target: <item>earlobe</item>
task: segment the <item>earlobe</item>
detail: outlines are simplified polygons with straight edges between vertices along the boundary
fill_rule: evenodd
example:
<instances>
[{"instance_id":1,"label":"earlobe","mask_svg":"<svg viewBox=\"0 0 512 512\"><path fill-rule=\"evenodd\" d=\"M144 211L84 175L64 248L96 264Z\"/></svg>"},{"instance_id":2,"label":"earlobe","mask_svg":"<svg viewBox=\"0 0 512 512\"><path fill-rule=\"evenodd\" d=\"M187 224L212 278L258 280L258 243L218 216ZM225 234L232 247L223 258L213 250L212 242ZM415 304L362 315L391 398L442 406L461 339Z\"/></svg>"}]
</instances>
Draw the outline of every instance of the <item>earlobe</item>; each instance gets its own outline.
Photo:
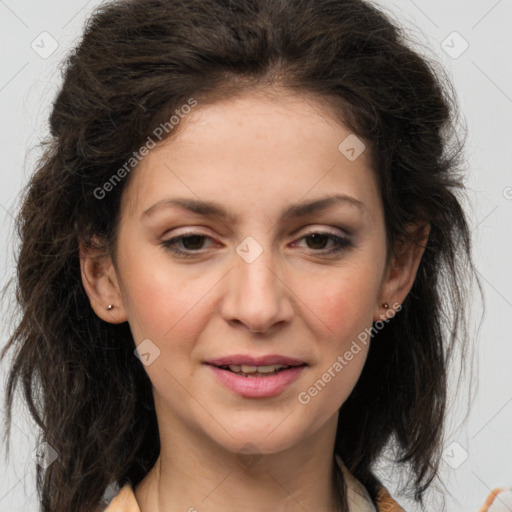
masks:
<instances>
[{"instance_id":1,"label":"earlobe","mask_svg":"<svg viewBox=\"0 0 512 512\"><path fill-rule=\"evenodd\" d=\"M374 321L377 321L383 313L382 306L383 303L392 304L402 304L410 291L414 283L420 263L426 247L430 230L430 224L418 224L410 225L408 230L411 237L409 240L398 243L394 248L393 254L390 260L381 289L378 305L374 314Z\"/></svg>"},{"instance_id":2,"label":"earlobe","mask_svg":"<svg viewBox=\"0 0 512 512\"><path fill-rule=\"evenodd\" d=\"M81 277L84 288L88 296L91 306L97 315L105 321L116 324L125 322L127 319L117 278L114 266L110 257L105 252L98 249L86 247L80 242L80 261Z\"/></svg>"}]
</instances>

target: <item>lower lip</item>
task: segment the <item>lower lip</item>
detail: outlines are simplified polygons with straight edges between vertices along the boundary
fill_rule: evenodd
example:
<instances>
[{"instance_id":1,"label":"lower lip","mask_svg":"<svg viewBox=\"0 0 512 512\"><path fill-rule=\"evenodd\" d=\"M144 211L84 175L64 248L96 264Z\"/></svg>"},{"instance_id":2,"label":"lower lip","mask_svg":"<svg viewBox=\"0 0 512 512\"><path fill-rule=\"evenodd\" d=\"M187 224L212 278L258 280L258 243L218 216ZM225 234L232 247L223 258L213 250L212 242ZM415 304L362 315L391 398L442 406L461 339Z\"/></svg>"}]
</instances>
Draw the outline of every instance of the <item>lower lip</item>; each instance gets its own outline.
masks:
<instances>
[{"instance_id":1,"label":"lower lip","mask_svg":"<svg viewBox=\"0 0 512 512\"><path fill-rule=\"evenodd\" d=\"M305 366L292 367L270 376L248 377L237 375L229 370L225 370L212 365L209 365L212 370L219 381L234 392L244 397L258 398L275 396L281 393L294 381L299 377Z\"/></svg>"}]
</instances>

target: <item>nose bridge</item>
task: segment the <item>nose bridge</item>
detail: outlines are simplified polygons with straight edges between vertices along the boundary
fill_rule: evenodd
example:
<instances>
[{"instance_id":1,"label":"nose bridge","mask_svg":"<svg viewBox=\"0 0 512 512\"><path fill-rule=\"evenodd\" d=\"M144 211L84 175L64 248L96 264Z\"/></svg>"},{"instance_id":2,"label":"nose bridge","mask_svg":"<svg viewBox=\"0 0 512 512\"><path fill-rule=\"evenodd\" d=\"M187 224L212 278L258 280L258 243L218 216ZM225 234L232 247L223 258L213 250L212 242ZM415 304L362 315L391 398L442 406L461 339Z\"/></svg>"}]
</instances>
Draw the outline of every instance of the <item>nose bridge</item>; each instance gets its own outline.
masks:
<instances>
[{"instance_id":1,"label":"nose bridge","mask_svg":"<svg viewBox=\"0 0 512 512\"><path fill-rule=\"evenodd\" d=\"M236 248L234 269L230 272L229 283L226 293L224 312L226 319L232 321L236 320L244 324L252 330L265 331L272 327L275 323L288 319L292 311L286 289L279 275L279 267L272 248L271 234L267 233L258 237L263 243L259 242L256 237L248 236Z\"/></svg>"}]
</instances>

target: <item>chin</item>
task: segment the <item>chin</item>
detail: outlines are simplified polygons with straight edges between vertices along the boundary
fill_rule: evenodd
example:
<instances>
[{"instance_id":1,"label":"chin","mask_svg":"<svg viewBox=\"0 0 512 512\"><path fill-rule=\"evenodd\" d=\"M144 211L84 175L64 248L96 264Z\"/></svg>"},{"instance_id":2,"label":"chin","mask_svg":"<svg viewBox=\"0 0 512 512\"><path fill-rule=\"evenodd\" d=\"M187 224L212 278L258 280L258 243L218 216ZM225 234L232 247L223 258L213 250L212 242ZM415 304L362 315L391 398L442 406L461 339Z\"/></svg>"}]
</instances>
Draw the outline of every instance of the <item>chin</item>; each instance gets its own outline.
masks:
<instances>
[{"instance_id":1,"label":"chin","mask_svg":"<svg viewBox=\"0 0 512 512\"><path fill-rule=\"evenodd\" d=\"M282 421L287 415L278 417L271 428L261 428L261 425L254 424L248 425L237 425L237 427L230 428L229 434L224 431L221 438L214 438L217 443L227 450L237 454L270 454L282 452L291 448L302 441L307 435L303 430L291 429L292 425L285 425L288 420Z\"/></svg>"}]
</instances>

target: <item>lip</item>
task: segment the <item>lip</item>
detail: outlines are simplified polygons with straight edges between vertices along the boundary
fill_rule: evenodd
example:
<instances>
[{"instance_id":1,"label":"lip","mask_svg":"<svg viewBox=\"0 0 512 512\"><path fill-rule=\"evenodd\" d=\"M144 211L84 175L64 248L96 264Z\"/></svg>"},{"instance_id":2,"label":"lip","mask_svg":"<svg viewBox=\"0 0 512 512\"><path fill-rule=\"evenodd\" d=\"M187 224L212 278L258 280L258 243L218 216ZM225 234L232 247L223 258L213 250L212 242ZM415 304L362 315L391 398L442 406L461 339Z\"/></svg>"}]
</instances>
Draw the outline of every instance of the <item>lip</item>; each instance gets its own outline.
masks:
<instances>
[{"instance_id":1,"label":"lip","mask_svg":"<svg viewBox=\"0 0 512 512\"><path fill-rule=\"evenodd\" d=\"M279 365L294 366L300 366L305 364L305 362L299 359L275 354L264 356L256 357L248 355L237 354L235 355L229 356L206 361L207 364L215 366L244 365L253 366Z\"/></svg>"},{"instance_id":2,"label":"lip","mask_svg":"<svg viewBox=\"0 0 512 512\"><path fill-rule=\"evenodd\" d=\"M235 393L243 397L252 398L262 398L275 396L281 393L295 381L299 377L306 366L304 365L291 367L280 371L276 374L268 376L250 377L246 377L238 375L228 370L210 364L208 365L219 382ZM279 363L267 363L270 364L281 364ZM233 365L238 363L229 363ZM280 363L284 365L289 363Z\"/></svg>"}]
</instances>

